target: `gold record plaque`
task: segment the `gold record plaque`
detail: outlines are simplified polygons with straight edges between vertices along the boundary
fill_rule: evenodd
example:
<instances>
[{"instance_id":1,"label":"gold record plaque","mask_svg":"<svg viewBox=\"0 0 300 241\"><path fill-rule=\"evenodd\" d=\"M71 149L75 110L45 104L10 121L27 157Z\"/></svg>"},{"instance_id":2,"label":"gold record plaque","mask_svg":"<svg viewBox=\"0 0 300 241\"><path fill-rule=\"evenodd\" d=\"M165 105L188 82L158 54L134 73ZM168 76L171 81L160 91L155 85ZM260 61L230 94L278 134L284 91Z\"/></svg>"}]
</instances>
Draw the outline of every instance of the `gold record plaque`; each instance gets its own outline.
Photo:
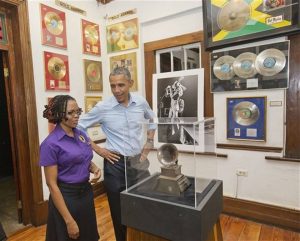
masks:
<instances>
[{"instance_id":1,"label":"gold record plaque","mask_svg":"<svg viewBox=\"0 0 300 241\"><path fill-rule=\"evenodd\" d=\"M102 70L102 64L100 61L86 60L85 58L84 63L85 80L86 86L86 91L103 91L103 87Z\"/></svg>"},{"instance_id":2,"label":"gold record plaque","mask_svg":"<svg viewBox=\"0 0 300 241\"><path fill-rule=\"evenodd\" d=\"M67 48L66 26L66 24L65 13L56 9L50 7L43 4L40 5L41 10L41 14L42 36L42 44L61 48Z\"/></svg>"},{"instance_id":3,"label":"gold record plaque","mask_svg":"<svg viewBox=\"0 0 300 241\"><path fill-rule=\"evenodd\" d=\"M96 55L100 55L101 53L100 42L100 38L99 25L95 23L90 22L86 20L82 19L81 23L82 27L82 31L83 49L83 53L88 54Z\"/></svg>"},{"instance_id":4,"label":"gold record plaque","mask_svg":"<svg viewBox=\"0 0 300 241\"><path fill-rule=\"evenodd\" d=\"M85 99L85 112L89 112L98 102L102 100L102 96L86 96Z\"/></svg>"},{"instance_id":5,"label":"gold record plaque","mask_svg":"<svg viewBox=\"0 0 300 241\"><path fill-rule=\"evenodd\" d=\"M107 26L106 33L107 31L107 52L110 53L125 50L127 50L140 47L139 46L139 36L138 21L137 18L133 19L118 23Z\"/></svg>"},{"instance_id":6,"label":"gold record plaque","mask_svg":"<svg viewBox=\"0 0 300 241\"><path fill-rule=\"evenodd\" d=\"M68 91L70 90L69 81L68 57L65 55L58 54L49 52L44 52L45 74L46 86L46 90L63 90Z\"/></svg>"},{"instance_id":7,"label":"gold record plaque","mask_svg":"<svg viewBox=\"0 0 300 241\"><path fill-rule=\"evenodd\" d=\"M137 91L138 89L137 69L136 53L137 52L132 52L134 53L130 53L121 55L114 56L110 58L110 70L112 71L114 68L119 67L126 67L129 71L131 73L131 77L133 81L133 84L131 88L129 89L132 91Z\"/></svg>"}]
</instances>

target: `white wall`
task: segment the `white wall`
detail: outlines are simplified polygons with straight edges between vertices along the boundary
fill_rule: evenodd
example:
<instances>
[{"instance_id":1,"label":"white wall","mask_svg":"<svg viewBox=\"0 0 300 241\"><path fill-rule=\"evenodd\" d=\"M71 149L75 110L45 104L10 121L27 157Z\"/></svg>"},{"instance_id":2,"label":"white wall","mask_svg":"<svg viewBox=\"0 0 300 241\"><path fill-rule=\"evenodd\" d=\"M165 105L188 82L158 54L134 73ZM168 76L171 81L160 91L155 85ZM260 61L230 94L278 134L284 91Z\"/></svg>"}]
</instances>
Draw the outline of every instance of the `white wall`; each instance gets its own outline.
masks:
<instances>
[{"instance_id":1,"label":"white wall","mask_svg":"<svg viewBox=\"0 0 300 241\"><path fill-rule=\"evenodd\" d=\"M40 142L47 136L47 121L40 116L47 98L59 94L55 92L46 92L44 86L44 71L42 55L44 50L68 55L70 64L70 85L71 91L67 93L74 96L80 105L84 107L84 96L93 94L85 94L84 87L82 59L87 58L101 60L103 65L104 90L101 94L105 97L111 94L108 84L109 64L109 57L114 55L106 54L105 25L115 22L108 22L106 16L110 17L121 12L136 8L140 26L140 49L132 50L137 52L139 88L138 93L145 95L144 84L144 66L143 43L203 30L201 0L189 1L182 0L174 1L136 1L116 0L106 5L97 5L95 0L84 0L68 1L73 5L87 11L87 16L83 18L100 24L102 57L84 56L81 51L80 15L60 8L54 4L54 0L42 2L66 12L67 24L68 50L62 50L41 45L39 1L29 0L30 21L31 25L31 34L33 54L34 72ZM242 151L219 149L218 153L228 154L228 158L203 157L197 155L197 173L202 176L223 179L224 195L228 196L286 207L300 210L300 189L299 185L300 167L298 163L294 163L265 160L266 155L282 156L282 154L250 151ZM262 96L266 95L268 99L267 123L267 142L258 144L268 146L284 147L284 107L269 107L269 101L276 100L284 101L284 90L270 90L268 91L259 91L237 92L227 94L219 93L214 95L214 114L216 118L216 139L218 143L230 143L239 144L240 142L228 141L225 136L226 124L226 116L224 104L227 97L254 96ZM180 161L183 166L183 172L189 174L195 172L193 161L191 162L192 155L186 154L180 154ZM248 171L248 177L237 177L235 172L239 169ZM96 162L102 165L101 158L95 156ZM47 188L44 186L44 195L46 199L48 195ZM151 153L149 157L155 159L155 153ZM152 170L157 170L159 166L155 166ZM246 142L255 145L259 143ZM123 53L132 51L123 51Z\"/></svg>"}]
</instances>

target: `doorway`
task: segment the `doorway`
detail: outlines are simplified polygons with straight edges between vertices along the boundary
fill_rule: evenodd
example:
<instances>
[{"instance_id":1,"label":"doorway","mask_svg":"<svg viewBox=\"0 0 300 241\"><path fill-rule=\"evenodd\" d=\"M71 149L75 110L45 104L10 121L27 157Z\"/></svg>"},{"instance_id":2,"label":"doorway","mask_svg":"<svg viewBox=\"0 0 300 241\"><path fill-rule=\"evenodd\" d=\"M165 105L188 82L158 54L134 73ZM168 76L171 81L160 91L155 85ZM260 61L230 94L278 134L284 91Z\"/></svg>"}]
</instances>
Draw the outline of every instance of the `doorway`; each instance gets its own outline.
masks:
<instances>
[{"instance_id":1,"label":"doorway","mask_svg":"<svg viewBox=\"0 0 300 241\"><path fill-rule=\"evenodd\" d=\"M15 174L14 166L13 153L11 141L11 130L9 120L9 112L7 98L7 88L5 79L3 59L6 55L0 50L0 114L1 112L0 119L1 126L0 137L0 151L1 155L0 166L0 220L3 226L6 235L9 235L20 229L24 227L22 221L21 210L17 209L20 207L19 196L19 192L17 182L17 177Z\"/></svg>"}]
</instances>

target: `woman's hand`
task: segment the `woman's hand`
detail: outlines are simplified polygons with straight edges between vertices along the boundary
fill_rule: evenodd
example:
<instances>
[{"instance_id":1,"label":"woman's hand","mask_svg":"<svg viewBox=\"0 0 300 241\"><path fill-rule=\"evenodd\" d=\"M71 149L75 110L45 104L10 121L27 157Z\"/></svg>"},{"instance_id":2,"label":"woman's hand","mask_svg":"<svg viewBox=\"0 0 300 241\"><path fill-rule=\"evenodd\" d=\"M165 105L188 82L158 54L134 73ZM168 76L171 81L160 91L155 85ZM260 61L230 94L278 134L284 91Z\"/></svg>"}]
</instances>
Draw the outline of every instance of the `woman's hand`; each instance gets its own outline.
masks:
<instances>
[{"instance_id":1,"label":"woman's hand","mask_svg":"<svg viewBox=\"0 0 300 241\"><path fill-rule=\"evenodd\" d=\"M77 223L76 224L75 220L73 220L71 221L67 223L66 222L67 230L68 234L71 239L77 239L79 236L79 229Z\"/></svg>"},{"instance_id":2,"label":"woman's hand","mask_svg":"<svg viewBox=\"0 0 300 241\"><path fill-rule=\"evenodd\" d=\"M95 175L94 176L90 181L91 183L95 183L99 180L101 176L101 172L100 168L98 168L93 172L91 172Z\"/></svg>"}]
</instances>

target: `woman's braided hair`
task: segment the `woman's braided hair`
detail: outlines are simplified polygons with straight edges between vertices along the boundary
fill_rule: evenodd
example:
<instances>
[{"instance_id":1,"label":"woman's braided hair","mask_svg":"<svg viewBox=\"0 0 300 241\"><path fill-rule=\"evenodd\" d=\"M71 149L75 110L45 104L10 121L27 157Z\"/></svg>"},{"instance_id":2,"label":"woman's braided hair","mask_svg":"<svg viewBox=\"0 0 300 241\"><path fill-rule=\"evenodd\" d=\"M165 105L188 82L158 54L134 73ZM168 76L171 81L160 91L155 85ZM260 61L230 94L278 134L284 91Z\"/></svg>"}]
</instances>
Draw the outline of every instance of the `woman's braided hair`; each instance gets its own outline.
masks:
<instances>
[{"instance_id":1,"label":"woman's braided hair","mask_svg":"<svg viewBox=\"0 0 300 241\"><path fill-rule=\"evenodd\" d=\"M68 101L71 100L75 100L74 98L68 95L58 95L49 100L49 104L44 106L45 108L45 110L43 112L43 117L47 119L48 119L49 122L55 124L59 123L63 120L62 119L66 117L67 105Z\"/></svg>"}]
</instances>

